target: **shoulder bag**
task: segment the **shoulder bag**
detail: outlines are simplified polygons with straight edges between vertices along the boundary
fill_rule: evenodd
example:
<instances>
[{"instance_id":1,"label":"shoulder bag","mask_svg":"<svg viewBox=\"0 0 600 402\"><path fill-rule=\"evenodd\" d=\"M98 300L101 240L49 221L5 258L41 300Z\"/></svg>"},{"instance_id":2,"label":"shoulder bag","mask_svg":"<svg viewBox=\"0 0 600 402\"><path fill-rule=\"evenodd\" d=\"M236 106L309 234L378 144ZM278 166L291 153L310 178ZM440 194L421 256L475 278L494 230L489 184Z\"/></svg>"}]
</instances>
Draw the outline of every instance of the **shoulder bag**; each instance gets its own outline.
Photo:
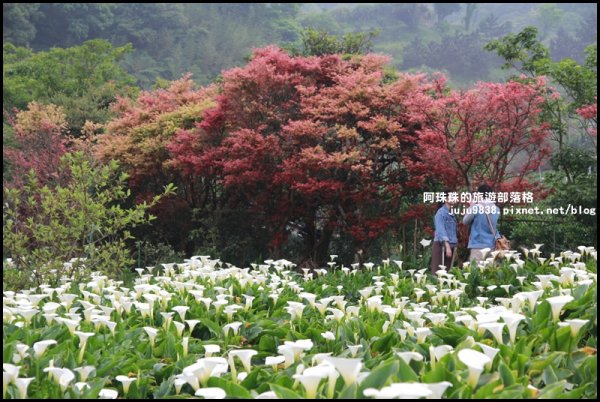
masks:
<instances>
[{"instance_id":1,"label":"shoulder bag","mask_svg":"<svg viewBox=\"0 0 600 402\"><path fill-rule=\"evenodd\" d=\"M511 248L511 242L503 235L502 235L498 238L496 238L496 232L493 227L491 220L488 214L486 214L486 216L495 240L495 250L500 250L498 251L506 250L510 250Z\"/></svg>"}]
</instances>

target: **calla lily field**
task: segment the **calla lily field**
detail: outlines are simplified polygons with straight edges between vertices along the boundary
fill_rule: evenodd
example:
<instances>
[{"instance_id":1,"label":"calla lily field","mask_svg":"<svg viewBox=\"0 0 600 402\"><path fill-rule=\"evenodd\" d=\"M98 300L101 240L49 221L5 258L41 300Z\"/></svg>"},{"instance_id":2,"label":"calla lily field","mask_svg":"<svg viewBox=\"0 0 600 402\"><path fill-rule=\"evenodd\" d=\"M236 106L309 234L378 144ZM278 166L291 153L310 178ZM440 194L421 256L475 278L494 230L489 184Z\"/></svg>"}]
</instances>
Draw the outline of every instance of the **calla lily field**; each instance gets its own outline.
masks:
<instances>
[{"instance_id":1,"label":"calla lily field","mask_svg":"<svg viewBox=\"0 0 600 402\"><path fill-rule=\"evenodd\" d=\"M138 269L130 284L94 272L86 282L74 283L66 276L56 288L49 285L3 292L3 398L235 398L278 399L321 398L336 399L359 398L597 398L597 252L592 246L541 257L540 244L530 250L506 251L502 257L492 252L487 260L430 274L425 259L406 261L394 260L342 266L333 255L327 269L303 269L286 260L270 260L242 268L205 256L194 256L182 263L165 263Z\"/></svg>"}]
</instances>

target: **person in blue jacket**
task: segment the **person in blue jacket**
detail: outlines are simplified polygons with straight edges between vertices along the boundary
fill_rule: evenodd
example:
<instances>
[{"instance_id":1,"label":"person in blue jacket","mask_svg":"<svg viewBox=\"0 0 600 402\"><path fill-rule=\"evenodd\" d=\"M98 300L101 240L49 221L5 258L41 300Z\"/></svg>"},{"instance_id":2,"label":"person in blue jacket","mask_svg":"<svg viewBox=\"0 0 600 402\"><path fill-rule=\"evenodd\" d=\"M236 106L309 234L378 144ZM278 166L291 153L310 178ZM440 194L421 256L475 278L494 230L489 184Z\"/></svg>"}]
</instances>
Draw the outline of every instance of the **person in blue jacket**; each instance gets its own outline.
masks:
<instances>
[{"instance_id":1,"label":"person in blue jacket","mask_svg":"<svg viewBox=\"0 0 600 402\"><path fill-rule=\"evenodd\" d=\"M432 250L431 270L433 275L443 266L450 270L457 243L457 222L455 217L451 210L451 204L448 200L449 191L444 191L446 201L438 203L438 209L435 215L434 220L435 229Z\"/></svg>"},{"instance_id":2,"label":"person in blue jacket","mask_svg":"<svg viewBox=\"0 0 600 402\"><path fill-rule=\"evenodd\" d=\"M469 260L479 262L485 259L487 253L495 248L495 240L501 236L497 230L497 224L499 216L499 209L494 202L489 199L493 189L488 184L483 184L478 187L478 192L483 193L484 197L482 202L472 204L467 210L463 220L463 224L471 226L468 247L470 250L470 255Z\"/></svg>"}]
</instances>

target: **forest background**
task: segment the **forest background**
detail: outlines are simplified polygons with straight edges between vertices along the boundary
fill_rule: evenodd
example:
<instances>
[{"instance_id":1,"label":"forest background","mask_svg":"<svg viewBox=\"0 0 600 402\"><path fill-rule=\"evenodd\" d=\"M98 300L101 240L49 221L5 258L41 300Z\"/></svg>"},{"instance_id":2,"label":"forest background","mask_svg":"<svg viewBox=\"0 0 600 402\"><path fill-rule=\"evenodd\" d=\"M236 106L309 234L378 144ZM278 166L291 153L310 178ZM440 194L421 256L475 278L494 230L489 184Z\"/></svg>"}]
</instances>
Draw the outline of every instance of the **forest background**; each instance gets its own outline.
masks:
<instances>
[{"instance_id":1,"label":"forest background","mask_svg":"<svg viewBox=\"0 0 600 402\"><path fill-rule=\"evenodd\" d=\"M325 264L324 256L335 254L348 263L356 261L358 249L362 260L423 253L420 238L431 238L433 207L422 204L422 191L439 191L449 184L461 187L462 182L447 183L431 176L420 187L402 189L392 204L385 205L385 216L363 211L353 224L333 225L329 208L347 209L345 202L322 199L300 216L292 214L275 222L267 218L274 210L255 206L266 198L250 200L247 189L232 195L225 170L216 182L204 175L200 181L178 179L169 169L177 168L190 174L178 164L191 153L166 142L180 130L191 130L202 121L207 125L216 97L243 76L234 77L237 66L250 74L251 65L272 57L275 63L288 63L271 45L275 45L292 59L341 54L344 61L352 63L351 55L389 54L389 63L376 66L385 84L397 81L406 73L427 72L428 77L445 76L444 93L466 93L482 84L519 82L530 85L543 75L557 95L546 98L535 120L548 132L548 153L526 172L528 181L536 184L536 205L553 208L572 204L594 209L597 203L596 76L597 4L520 3L514 4L443 3L402 4L280 3L222 4L4 3L3 8L3 180L5 188L23 188L29 168L34 168L39 184L54 188L65 183L58 169L60 157L67 151L82 150L99 163L112 155L119 161L123 194L119 205L131 208L142 200L158 219L144 223L140 215L130 216L127 224L137 224L119 245L136 266L179 260L194 254L208 254L236 264L246 264L270 257L285 257L300 263ZM597 244L596 218L589 215L503 217L499 230L513 240L515 246L546 243L549 251ZM177 153L181 159L139 176L139 166L149 160L133 161L125 151L104 146L104 156L89 147L107 144L106 135L143 130L159 150L143 157L160 159ZM73 243L72 257L94 243L122 235L125 223L106 236L87 222L81 222ZM43 242L38 239L6 251L4 258ZM178 187L160 199L154 198L172 181ZM64 198L55 200L57 208L67 208L69 201ZM236 184L239 188L265 185L250 181ZM149 128L145 113L156 116ZM160 113L151 106L165 102ZM467 232L463 228L461 241L464 246ZM423 154L415 157L421 162L428 160ZM168 107L169 101L186 107ZM364 224L365 234L355 226Z\"/></svg>"}]
</instances>

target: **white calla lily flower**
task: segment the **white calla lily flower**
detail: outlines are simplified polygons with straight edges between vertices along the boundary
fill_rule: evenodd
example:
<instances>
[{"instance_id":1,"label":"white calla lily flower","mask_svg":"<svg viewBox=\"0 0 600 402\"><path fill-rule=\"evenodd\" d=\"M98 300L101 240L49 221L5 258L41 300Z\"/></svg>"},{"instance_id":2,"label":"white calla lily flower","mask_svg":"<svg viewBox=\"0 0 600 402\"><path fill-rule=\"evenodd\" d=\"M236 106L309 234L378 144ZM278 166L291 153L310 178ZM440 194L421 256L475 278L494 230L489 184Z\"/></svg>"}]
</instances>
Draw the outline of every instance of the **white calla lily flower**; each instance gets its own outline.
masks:
<instances>
[{"instance_id":1,"label":"white calla lily flower","mask_svg":"<svg viewBox=\"0 0 600 402\"><path fill-rule=\"evenodd\" d=\"M242 324L242 322L233 322L231 323L226 325L222 327L225 336L229 336L228 335L231 329L232 333L233 331L233 335L237 335Z\"/></svg>"},{"instance_id":2,"label":"white calla lily flower","mask_svg":"<svg viewBox=\"0 0 600 402\"><path fill-rule=\"evenodd\" d=\"M251 349L245 349L243 350L232 350L229 352L229 356L234 357L238 357L242 363L243 367L244 367L245 371L249 373L251 370L251 358L257 354L259 353L255 350Z\"/></svg>"},{"instance_id":3,"label":"white calla lily flower","mask_svg":"<svg viewBox=\"0 0 600 402\"><path fill-rule=\"evenodd\" d=\"M479 342L476 344L479 345L483 352L490 360L490 362L486 363L485 368L490 370L494 359L496 355L500 350Z\"/></svg>"},{"instance_id":4,"label":"white calla lily flower","mask_svg":"<svg viewBox=\"0 0 600 402\"><path fill-rule=\"evenodd\" d=\"M86 382L89 376L92 372L96 370L97 369L93 366L89 365L81 367L79 367L74 369L74 371L78 372L80 376L80 382Z\"/></svg>"},{"instance_id":5,"label":"white calla lily flower","mask_svg":"<svg viewBox=\"0 0 600 402\"><path fill-rule=\"evenodd\" d=\"M205 351L205 357L211 357L213 354L221 352L220 351L220 347L219 345L211 344L204 344L206 345L202 345Z\"/></svg>"},{"instance_id":6,"label":"white calla lily flower","mask_svg":"<svg viewBox=\"0 0 600 402\"><path fill-rule=\"evenodd\" d=\"M117 399L118 397L118 391L113 389L102 389L99 393L98 395L99 399Z\"/></svg>"},{"instance_id":7,"label":"white calla lily flower","mask_svg":"<svg viewBox=\"0 0 600 402\"><path fill-rule=\"evenodd\" d=\"M285 356L270 356L266 357L265 361L265 365L268 365L272 367L274 371L277 371L277 366L282 363L284 363L286 359Z\"/></svg>"},{"instance_id":8,"label":"white calla lily flower","mask_svg":"<svg viewBox=\"0 0 600 402\"><path fill-rule=\"evenodd\" d=\"M447 388L452 386L452 383L451 383L447 381L441 381L443 382L432 383L422 384L424 385L432 391L432 393L425 398L429 399L441 399Z\"/></svg>"},{"instance_id":9,"label":"white calla lily flower","mask_svg":"<svg viewBox=\"0 0 600 402\"><path fill-rule=\"evenodd\" d=\"M426 384L418 383L394 383L379 390L372 388L365 389L363 393L365 397L373 397L376 399L394 399L398 398L405 399L418 399L423 397L427 397L433 394L433 392Z\"/></svg>"},{"instance_id":10,"label":"white calla lily flower","mask_svg":"<svg viewBox=\"0 0 600 402\"><path fill-rule=\"evenodd\" d=\"M306 392L306 398L311 399L315 399L318 387L321 380L324 376L314 374L310 375L304 374L295 374L291 377L300 382L303 386Z\"/></svg>"},{"instance_id":11,"label":"white calla lily flower","mask_svg":"<svg viewBox=\"0 0 600 402\"><path fill-rule=\"evenodd\" d=\"M550 304L552 311L552 318L554 322L558 321L562 308L568 303L574 300L574 296L566 295L564 296L559 296L547 298L546 301Z\"/></svg>"},{"instance_id":12,"label":"white calla lily flower","mask_svg":"<svg viewBox=\"0 0 600 402\"><path fill-rule=\"evenodd\" d=\"M500 323L496 322L492 322L488 323L483 323L478 325L478 330L481 334L484 330L487 330L492 334L498 344L503 344L502 332L505 325L505 323L504 322Z\"/></svg>"},{"instance_id":13,"label":"white calla lily flower","mask_svg":"<svg viewBox=\"0 0 600 402\"><path fill-rule=\"evenodd\" d=\"M144 330L148 336L150 341L151 347L154 347L155 340L158 334L158 329L151 327L146 327L143 327Z\"/></svg>"},{"instance_id":14,"label":"white calla lily flower","mask_svg":"<svg viewBox=\"0 0 600 402\"><path fill-rule=\"evenodd\" d=\"M124 394L124 396L126 396L129 390L131 383L135 382L138 378L130 378L126 376L122 375L116 376L116 380L122 383Z\"/></svg>"},{"instance_id":15,"label":"white calla lily flower","mask_svg":"<svg viewBox=\"0 0 600 402\"><path fill-rule=\"evenodd\" d=\"M527 318L521 314L517 314L510 312L501 314L501 317L505 322L508 329L511 343L514 344L516 341L516 334L519 322Z\"/></svg>"},{"instance_id":16,"label":"white calla lily flower","mask_svg":"<svg viewBox=\"0 0 600 402\"><path fill-rule=\"evenodd\" d=\"M346 385L350 385L358 381L358 375L362 367L362 360L360 359L339 358L335 357L325 357L324 360L330 362L341 375Z\"/></svg>"},{"instance_id":17,"label":"white calla lily flower","mask_svg":"<svg viewBox=\"0 0 600 402\"><path fill-rule=\"evenodd\" d=\"M196 389L195 396L200 396L204 398L205 399L223 399L226 397L226 393L222 388L214 387L210 387L206 388L201 388L197 390Z\"/></svg>"},{"instance_id":18,"label":"white calla lily flower","mask_svg":"<svg viewBox=\"0 0 600 402\"><path fill-rule=\"evenodd\" d=\"M571 330L571 336L576 337L583 326L589 322L589 320L575 319L572 319L568 320L563 321L570 326Z\"/></svg>"},{"instance_id":19,"label":"white calla lily flower","mask_svg":"<svg viewBox=\"0 0 600 402\"><path fill-rule=\"evenodd\" d=\"M14 383L18 390L20 399L26 399L27 397L27 392L29 384L36 378L32 377L30 378L16 378L14 382Z\"/></svg>"},{"instance_id":20,"label":"white calla lily flower","mask_svg":"<svg viewBox=\"0 0 600 402\"><path fill-rule=\"evenodd\" d=\"M408 364L410 364L411 360L419 361L423 361L423 357L420 353L409 351L406 351L402 352L396 352L397 357L398 356Z\"/></svg>"},{"instance_id":21,"label":"white calla lily flower","mask_svg":"<svg viewBox=\"0 0 600 402\"><path fill-rule=\"evenodd\" d=\"M485 365L491 361L489 357L482 353L471 349L461 349L458 353L458 359L468 367L469 371L468 383L471 387L475 388L480 376L483 371Z\"/></svg>"},{"instance_id":22,"label":"white calla lily flower","mask_svg":"<svg viewBox=\"0 0 600 402\"><path fill-rule=\"evenodd\" d=\"M360 345L348 345L348 349L350 350L351 356L353 358L355 358L358 351L360 349L364 346Z\"/></svg>"}]
</instances>

